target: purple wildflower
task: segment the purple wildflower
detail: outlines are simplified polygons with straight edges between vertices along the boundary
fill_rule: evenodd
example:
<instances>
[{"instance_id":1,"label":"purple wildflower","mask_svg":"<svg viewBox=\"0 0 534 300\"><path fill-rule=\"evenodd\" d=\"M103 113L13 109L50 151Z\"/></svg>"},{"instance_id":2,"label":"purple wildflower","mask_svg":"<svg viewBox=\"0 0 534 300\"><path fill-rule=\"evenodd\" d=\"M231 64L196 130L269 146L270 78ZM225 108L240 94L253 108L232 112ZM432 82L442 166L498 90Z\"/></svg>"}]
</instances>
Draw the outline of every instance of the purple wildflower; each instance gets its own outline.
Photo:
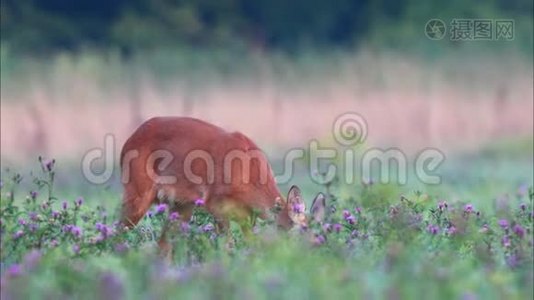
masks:
<instances>
[{"instance_id":1,"label":"purple wildflower","mask_svg":"<svg viewBox=\"0 0 534 300\"><path fill-rule=\"evenodd\" d=\"M51 213L53 219L55 219L59 217L60 215L61 214L57 211L53 210Z\"/></svg>"},{"instance_id":2,"label":"purple wildflower","mask_svg":"<svg viewBox=\"0 0 534 300\"><path fill-rule=\"evenodd\" d=\"M447 233L450 235L454 235L452 234L456 233L457 230L455 226L453 225L452 225L447 229Z\"/></svg>"},{"instance_id":3,"label":"purple wildflower","mask_svg":"<svg viewBox=\"0 0 534 300\"><path fill-rule=\"evenodd\" d=\"M29 214L29 218L33 221L37 221L38 219L38 214L35 212L30 212Z\"/></svg>"},{"instance_id":4,"label":"purple wildflower","mask_svg":"<svg viewBox=\"0 0 534 300\"><path fill-rule=\"evenodd\" d=\"M214 225L210 223L209 223L205 225L204 225L202 229L205 232L210 232L214 229Z\"/></svg>"},{"instance_id":5,"label":"purple wildflower","mask_svg":"<svg viewBox=\"0 0 534 300\"><path fill-rule=\"evenodd\" d=\"M13 264L8 268L7 273L10 277L17 277L21 275L22 275L22 268L20 264Z\"/></svg>"},{"instance_id":6,"label":"purple wildflower","mask_svg":"<svg viewBox=\"0 0 534 300\"><path fill-rule=\"evenodd\" d=\"M150 209L147 213L147 215L150 219L151 218L154 216L154 212L151 210Z\"/></svg>"},{"instance_id":7,"label":"purple wildflower","mask_svg":"<svg viewBox=\"0 0 534 300\"><path fill-rule=\"evenodd\" d=\"M95 225L96 230L100 232L101 235L98 240L101 241L102 241L108 238L112 233L111 228L104 224L98 222Z\"/></svg>"},{"instance_id":8,"label":"purple wildflower","mask_svg":"<svg viewBox=\"0 0 534 300\"><path fill-rule=\"evenodd\" d=\"M342 227L342 225L338 223L337 223L333 225L333 228L336 233L339 233L341 231Z\"/></svg>"},{"instance_id":9,"label":"purple wildflower","mask_svg":"<svg viewBox=\"0 0 534 300\"><path fill-rule=\"evenodd\" d=\"M470 292L466 292L461 296L461 300L476 300L478 299L476 295L474 293Z\"/></svg>"},{"instance_id":10,"label":"purple wildflower","mask_svg":"<svg viewBox=\"0 0 534 300\"><path fill-rule=\"evenodd\" d=\"M304 203L295 203L292 205L292 209L293 213L297 214L304 213L305 207Z\"/></svg>"},{"instance_id":11,"label":"purple wildflower","mask_svg":"<svg viewBox=\"0 0 534 300\"><path fill-rule=\"evenodd\" d=\"M82 205L84 201L83 197L78 197L75 202L76 206L80 207Z\"/></svg>"},{"instance_id":12,"label":"purple wildflower","mask_svg":"<svg viewBox=\"0 0 534 300\"><path fill-rule=\"evenodd\" d=\"M30 194L30 196L34 201L38 195L38 192L35 191L31 191Z\"/></svg>"},{"instance_id":13,"label":"purple wildflower","mask_svg":"<svg viewBox=\"0 0 534 300\"><path fill-rule=\"evenodd\" d=\"M29 227L29 231L31 232L35 232L38 228L40 226L36 223L32 223L27 227Z\"/></svg>"},{"instance_id":14,"label":"purple wildflower","mask_svg":"<svg viewBox=\"0 0 534 300\"><path fill-rule=\"evenodd\" d=\"M353 215L350 215L344 219L350 224L353 225L356 223L356 219Z\"/></svg>"},{"instance_id":15,"label":"purple wildflower","mask_svg":"<svg viewBox=\"0 0 534 300\"><path fill-rule=\"evenodd\" d=\"M57 240L53 239L50 241L50 247L57 247L59 244Z\"/></svg>"},{"instance_id":16,"label":"purple wildflower","mask_svg":"<svg viewBox=\"0 0 534 300\"><path fill-rule=\"evenodd\" d=\"M326 223L322 226L323 230L323 231L327 232L331 232L332 230L332 225L330 223Z\"/></svg>"},{"instance_id":17,"label":"purple wildflower","mask_svg":"<svg viewBox=\"0 0 534 300\"><path fill-rule=\"evenodd\" d=\"M39 250L34 249L27 254L25 256L23 260L24 261L24 265L29 269L33 269L39 264L42 254Z\"/></svg>"},{"instance_id":18,"label":"purple wildflower","mask_svg":"<svg viewBox=\"0 0 534 300\"><path fill-rule=\"evenodd\" d=\"M189 223L185 222L182 222L180 226L182 233L188 233L190 231L190 227Z\"/></svg>"},{"instance_id":19,"label":"purple wildflower","mask_svg":"<svg viewBox=\"0 0 534 300\"><path fill-rule=\"evenodd\" d=\"M520 205L520 209L523 211L526 211L527 205L525 203L521 203Z\"/></svg>"},{"instance_id":20,"label":"purple wildflower","mask_svg":"<svg viewBox=\"0 0 534 300\"><path fill-rule=\"evenodd\" d=\"M326 241L325 237L322 235L318 235L316 236L315 236L313 244L316 246L319 246L325 243Z\"/></svg>"},{"instance_id":21,"label":"purple wildflower","mask_svg":"<svg viewBox=\"0 0 534 300\"><path fill-rule=\"evenodd\" d=\"M82 232L81 228L80 228L77 226L72 226L71 230L70 231L72 234L73 235L78 238L79 237L81 236Z\"/></svg>"},{"instance_id":22,"label":"purple wildflower","mask_svg":"<svg viewBox=\"0 0 534 300\"><path fill-rule=\"evenodd\" d=\"M68 203L65 201L63 201L62 204L62 208L63 210L67 210L68 206Z\"/></svg>"},{"instance_id":23,"label":"purple wildflower","mask_svg":"<svg viewBox=\"0 0 534 300\"><path fill-rule=\"evenodd\" d=\"M25 220L21 218L18 219L18 224L22 226L25 226L27 224L26 220Z\"/></svg>"},{"instance_id":24,"label":"purple wildflower","mask_svg":"<svg viewBox=\"0 0 534 300\"><path fill-rule=\"evenodd\" d=\"M521 225L517 224L515 226L514 224L513 230L515 234L521 238L523 238L525 233L525 230Z\"/></svg>"},{"instance_id":25,"label":"purple wildflower","mask_svg":"<svg viewBox=\"0 0 534 300\"><path fill-rule=\"evenodd\" d=\"M358 230L353 230L350 235L351 238L357 238L361 235L360 234Z\"/></svg>"},{"instance_id":26,"label":"purple wildflower","mask_svg":"<svg viewBox=\"0 0 534 300\"><path fill-rule=\"evenodd\" d=\"M128 250L128 246L126 242L122 242L124 243L118 243L114 246L114 250L119 253L123 253L127 251Z\"/></svg>"},{"instance_id":27,"label":"purple wildflower","mask_svg":"<svg viewBox=\"0 0 534 300\"><path fill-rule=\"evenodd\" d=\"M179 216L178 212L172 212L169 216L169 220L172 221L176 221L179 217Z\"/></svg>"},{"instance_id":28,"label":"purple wildflower","mask_svg":"<svg viewBox=\"0 0 534 300\"><path fill-rule=\"evenodd\" d=\"M205 200L201 198L197 199L196 199L194 203L196 207L197 206L198 207L206 205L205 204Z\"/></svg>"},{"instance_id":29,"label":"purple wildflower","mask_svg":"<svg viewBox=\"0 0 534 300\"><path fill-rule=\"evenodd\" d=\"M20 230L16 231L13 235L13 239L17 239L21 238L24 234L24 231L23 230Z\"/></svg>"},{"instance_id":30,"label":"purple wildflower","mask_svg":"<svg viewBox=\"0 0 534 300\"><path fill-rule=\"evenodd\" d=\"M361 214L362 212L362 208L361 207L357 207L356 206L355 211L357 214Z\"/></svg>"},{"instance_id":31,"label":"purple wildflower","mask_svg":"<svg viewBox=\"0 0 534 300\"><path fill-rule=\"evenodd\" d=\"M438 202L438 209L441 211L443 211L447 209L448 205L446 201L442 201Z\"/></svg>"},{"instance_id":32,"label":"purple wildflower","mask_svg":"<svg viewBox=\"0 0 534 300\"><path fill-rule=\"evenodd\" d=\"M156 208L156 214L161 214L165 213L165 212L167 209L167 204L163 203L159 204Z\"/></svg>"},{"instance_id":33,"label":"purple wildflower","mask_svg":"<svg viewBox=\"0 0 534 300\"><path fill-rule=\"evenodd\" d=\"M472 213L474 208L473 209L473 205L471 204L466 204L464 207L464 212L468 213Z\"/></svg>"},{"instance_id":34,"label":"purple wildflower","mask_svg":"<svg viewBox=\"0 0 534 300\"><path fill-rule=\"evenodd\" d=\"M498 221L499 226L503 229L507 229L509 227L509 223L506 219L502 219Z\"/></svg>"},{"instance_id":35,"label":"purple wildflower","mask_svg":"<svg viewBox=\"0 0 534 300\"><path fill-rule=\"evenodd\" d=\"M511 244L509 236L505 235L507 236L504 236L501 240L502 245L507 248L511 246Z\"/></svg>"},{"instance_id":36,"label":"purple wildflower","mask_svg":"<svg viewBox=\"0 0 534 300\"><path fill-rule=\"evenodd\" d=\"M427 231L431 234L434 235L438 234L439 230L439 227L438 226L433 224L429 224L427 227Z\"/></svg>"},{"instance_id":37,"label":"purple wildflower","mask_svg":"<svg viewBox=\"0 0 534 300\"><path fill-rule=\"evenodd\" d=\"M78 244L74 244L72 247L72 251L73 251L75 255L78 255L80 251L80 246Z\"/></svg>"},{"instance_id":38,"label":"purple wildflower","mask_svg":"<svg viewBox=\"0 0 534 300\"><path fill-rule=\"evenodd\" d=\"M96 242L102 242L106 240L107 240L108 236L104 233L102 233L96 238Z\"/></svg>"},{"instance_id":39,"label":"purple wildflower","mask_svg":"<svg viewBox=\"0 0 534 300\"><path fill-rule=\"evenodd\" d=\"M520 261L517 255L514 254L507 257L505 259L506 262L509 267L514 268L518 266Z\"/></svg>"},{"instance_id":40,"label":"purple wildflower","mask_svg":"<svg viewBox=\"0 0 534 300\"><path fill-rule=\"evenodd\" d=\"M125 295L125 288L123 283L120 277L112 272L108 271L99 276L99 285L97 290L99 291L99 298L106 299L122 299L126 298Z\"/></svg>"},{"instance_id":41,"label":"purple wildflower","mask_svg":"<svg viewBox=\"0 0 534 300\"><path fill-rule=\"evenodd\" d=\"M51 172L54 166L55 162L55 160L53 159L51 160L49 160L44 163L44 166L46 170L50 172L50 170Z\"/></svg>"},{"instance_id":42,"label":"purple wildflower","mask_svg":"<svg viewBox=\"0 0 534 300\"><path fill-rule=\"evenodd\" d=\"M343 210L343 217L344 219L348 218L351 214L348 210Z\"/></svg>"},{"instance_id":43,"label":"purple wildflower","mask_svg":"<svg viewBox=\"0 0 534 300\"><path fill-rule=\"evenodd\" d=\"M109 226L105 225L102 230L101 233L103 236L107 238L108 237L114 233L112 229Z\"/></svg>"},{"instance_id":44,"label":"purple wildflower","mask_svg":"<svg viewBox=\"0 0 534 300\"><path fill-rule=\"evenodd\" d=\"M71 230L73 227L73 225L69 224L65 224L67 225L64 225L62 229L64 233L72 232L71 231Z\"/></svg>"}]
</instances>

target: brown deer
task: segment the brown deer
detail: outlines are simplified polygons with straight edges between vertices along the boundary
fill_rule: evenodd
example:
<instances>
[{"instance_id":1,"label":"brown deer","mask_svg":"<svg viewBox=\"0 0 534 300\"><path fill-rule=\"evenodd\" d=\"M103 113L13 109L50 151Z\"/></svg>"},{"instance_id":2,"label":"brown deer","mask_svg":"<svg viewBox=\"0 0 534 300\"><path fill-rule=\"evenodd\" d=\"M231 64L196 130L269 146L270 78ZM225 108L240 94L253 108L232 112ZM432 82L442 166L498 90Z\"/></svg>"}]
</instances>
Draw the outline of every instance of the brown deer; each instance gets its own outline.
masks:
<instances>
[{"instance_id":1,"label":"brown deer","mask_svg":"<svg viewBox=\"0 0 534 300\"><path fill-rule=\"evenodd\" d=\"M278 205L279 211L276 216L276 224L285 229L291 229L294 225L307 226L304 203L299 187L293 186L289 191L286 201L282 196L275 182L270 164L263 153L254 142L240 132L228 132L219 127L197 119L185 117L155 117L142 124L125 143L121 152L121 167L124 190L123 201L123 224L131 228L143 217L152 204L168 201L171 210L179 213L183 221L189 221L196 201L203 198L205 209L215 217L218 229L224 231L229 226L229 219L244 220L252 216L254 211L259 212L259 217L265 219L268 215L269 210ZM314 220L319 221L324 217L325 197L320 193L314 201L311 209ZM170 249L166 242L164 229L159 243L161 247Z\"/></svg>"}]
</instances>

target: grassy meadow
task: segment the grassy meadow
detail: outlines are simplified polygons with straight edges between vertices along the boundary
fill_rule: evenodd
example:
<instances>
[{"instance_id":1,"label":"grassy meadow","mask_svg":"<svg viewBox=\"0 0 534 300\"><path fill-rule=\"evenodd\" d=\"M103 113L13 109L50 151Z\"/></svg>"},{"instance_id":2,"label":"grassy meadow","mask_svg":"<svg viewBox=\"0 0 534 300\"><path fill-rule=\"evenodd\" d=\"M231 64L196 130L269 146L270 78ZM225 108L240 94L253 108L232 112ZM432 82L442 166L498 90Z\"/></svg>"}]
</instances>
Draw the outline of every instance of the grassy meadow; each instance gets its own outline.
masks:
<instances>
[{"instance_id":1,"label":"grassy meadow","mask_svg":"<svg viewBox=\"0 0 534 300\"><path fill-rule=\"evenodd\" d=\"M295 58L280 54L250 53L232 56L228 52L198 53L154 52L125 63L114 53L60 54L49 60L22 59L2 48L0 239L1 299L442 299L532 299L534 295L533 247L534 195L532 113L532 62L514 54L501 61L503 53L479 55L467 52L435 57L430 54L423 58L369 49L358 52L306 53ZM406 185L369 182L344 183L341 172L335 181L319 184L312 181L305 159L297 162L291 181L279 184L284 195L292 184L299 184L309 207L318 191L327 194L328 215L323 222L285 232L277 231L271 220L258 221L247 239L235 223L226 235L215 232L213 218L198 207L189 223L170 213L165 205L154 206L137 227L126 232L118 225L121 190L116 160L113 176L103 185L90 184L79 171L83 155L93 148L103 148L104 134L113 134L115 158L127 136L144 120L155 115L190 115L248 135L266 150L276 174L282 171L284 154L293 147L305 148L313 138L323 146L343 149L333 138L332 125L336 117L347 111L359 112L367 121L368 137L361 149L398 147L407 155L411 167L416 154L428 147L439 149L446 158L436 173L442 177L439 185L422 184L410 168ZM158 257L157 239L164 225L173 228L170 238L176 249L170 264ZM342 165L338 157L329 162Z\"/></svg>"}]
</instances>

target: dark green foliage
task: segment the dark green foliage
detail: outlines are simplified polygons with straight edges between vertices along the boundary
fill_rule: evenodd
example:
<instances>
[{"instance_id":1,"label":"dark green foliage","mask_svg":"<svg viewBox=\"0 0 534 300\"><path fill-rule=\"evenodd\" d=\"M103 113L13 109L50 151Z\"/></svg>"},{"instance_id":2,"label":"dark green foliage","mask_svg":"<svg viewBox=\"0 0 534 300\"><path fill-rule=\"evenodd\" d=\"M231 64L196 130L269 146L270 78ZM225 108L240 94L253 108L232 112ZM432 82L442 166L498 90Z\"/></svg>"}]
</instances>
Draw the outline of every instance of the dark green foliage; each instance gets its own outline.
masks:
<instances>
[{"instance_id":1,"label":"dark green foliage","mask_svg":"<svg viewBox=\"0 0 534 300\"><path fill-rule=\"evenodd\" d=\"M272 0L249 1L245 0L157 0L69 1L3 0L1 4L1 20L2 42L7 42L14 48L35 54L60 49L74 50L87 46L120 48L127 54L138 49L148 49L158 46L191 46L226 47L245 44L255 47L280 48L286 50L292 50L304 46L353 46L365 40L380 40L387 45L403 41L407 43L413 42L411 30L416 28L421 33L426 21L433 18L515 18L519 29L525 29L528 24L518 24L532 21L532 1L525 0L507 1L423 1L405 0L401 1L385 0L378 1L358 0L311 1L299 0L292 1Z\"/></svg>"}]
</instances>

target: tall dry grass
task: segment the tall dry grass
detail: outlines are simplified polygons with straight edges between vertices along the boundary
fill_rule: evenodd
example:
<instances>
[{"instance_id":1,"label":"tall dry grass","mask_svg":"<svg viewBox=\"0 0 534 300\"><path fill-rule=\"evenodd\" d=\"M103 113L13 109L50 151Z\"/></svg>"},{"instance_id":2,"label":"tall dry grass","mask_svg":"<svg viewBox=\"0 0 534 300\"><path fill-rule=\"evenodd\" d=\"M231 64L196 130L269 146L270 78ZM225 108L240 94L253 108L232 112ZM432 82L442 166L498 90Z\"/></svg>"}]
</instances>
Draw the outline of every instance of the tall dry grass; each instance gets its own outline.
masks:
<instances>
[{"instance_id":1,"label":"tall dry grass","mask_svg":"<svg viewBox=\"0 0 534 300\"><path fill-rule=\"evenodd\" d=\"M368 122L368 144L383 147L395 146L410 152L426 147L438 147L447 150L472 147L504 137L532 137L533 112L532 66L517 59L508 58L503 60L480 57L426 61L407 56L364 51L332 59L331 64L318 62L302 68L286 63L274 63L272 59L261 56L253 57L254 66L246 75L212 77L208 74L197 73L193 79L185 75L167 78L162 85L160 75L146 71L141 67L116 69L121 63L109 62L109 71L104 60L96 67L84 58L59 58L48 71L25 75L24 82L13 80L2 88L1 109L1 160L23 160L40 154L77 160L86 150L102 146L104 134L111 133L116 137L117 153L126 138L141 121L157 115L195 116L229 129L243 131L269 150L303 146L311 139L331 141L332 124L338 115L350 111L360 113Z\"/></svg>"}]
</instances>

